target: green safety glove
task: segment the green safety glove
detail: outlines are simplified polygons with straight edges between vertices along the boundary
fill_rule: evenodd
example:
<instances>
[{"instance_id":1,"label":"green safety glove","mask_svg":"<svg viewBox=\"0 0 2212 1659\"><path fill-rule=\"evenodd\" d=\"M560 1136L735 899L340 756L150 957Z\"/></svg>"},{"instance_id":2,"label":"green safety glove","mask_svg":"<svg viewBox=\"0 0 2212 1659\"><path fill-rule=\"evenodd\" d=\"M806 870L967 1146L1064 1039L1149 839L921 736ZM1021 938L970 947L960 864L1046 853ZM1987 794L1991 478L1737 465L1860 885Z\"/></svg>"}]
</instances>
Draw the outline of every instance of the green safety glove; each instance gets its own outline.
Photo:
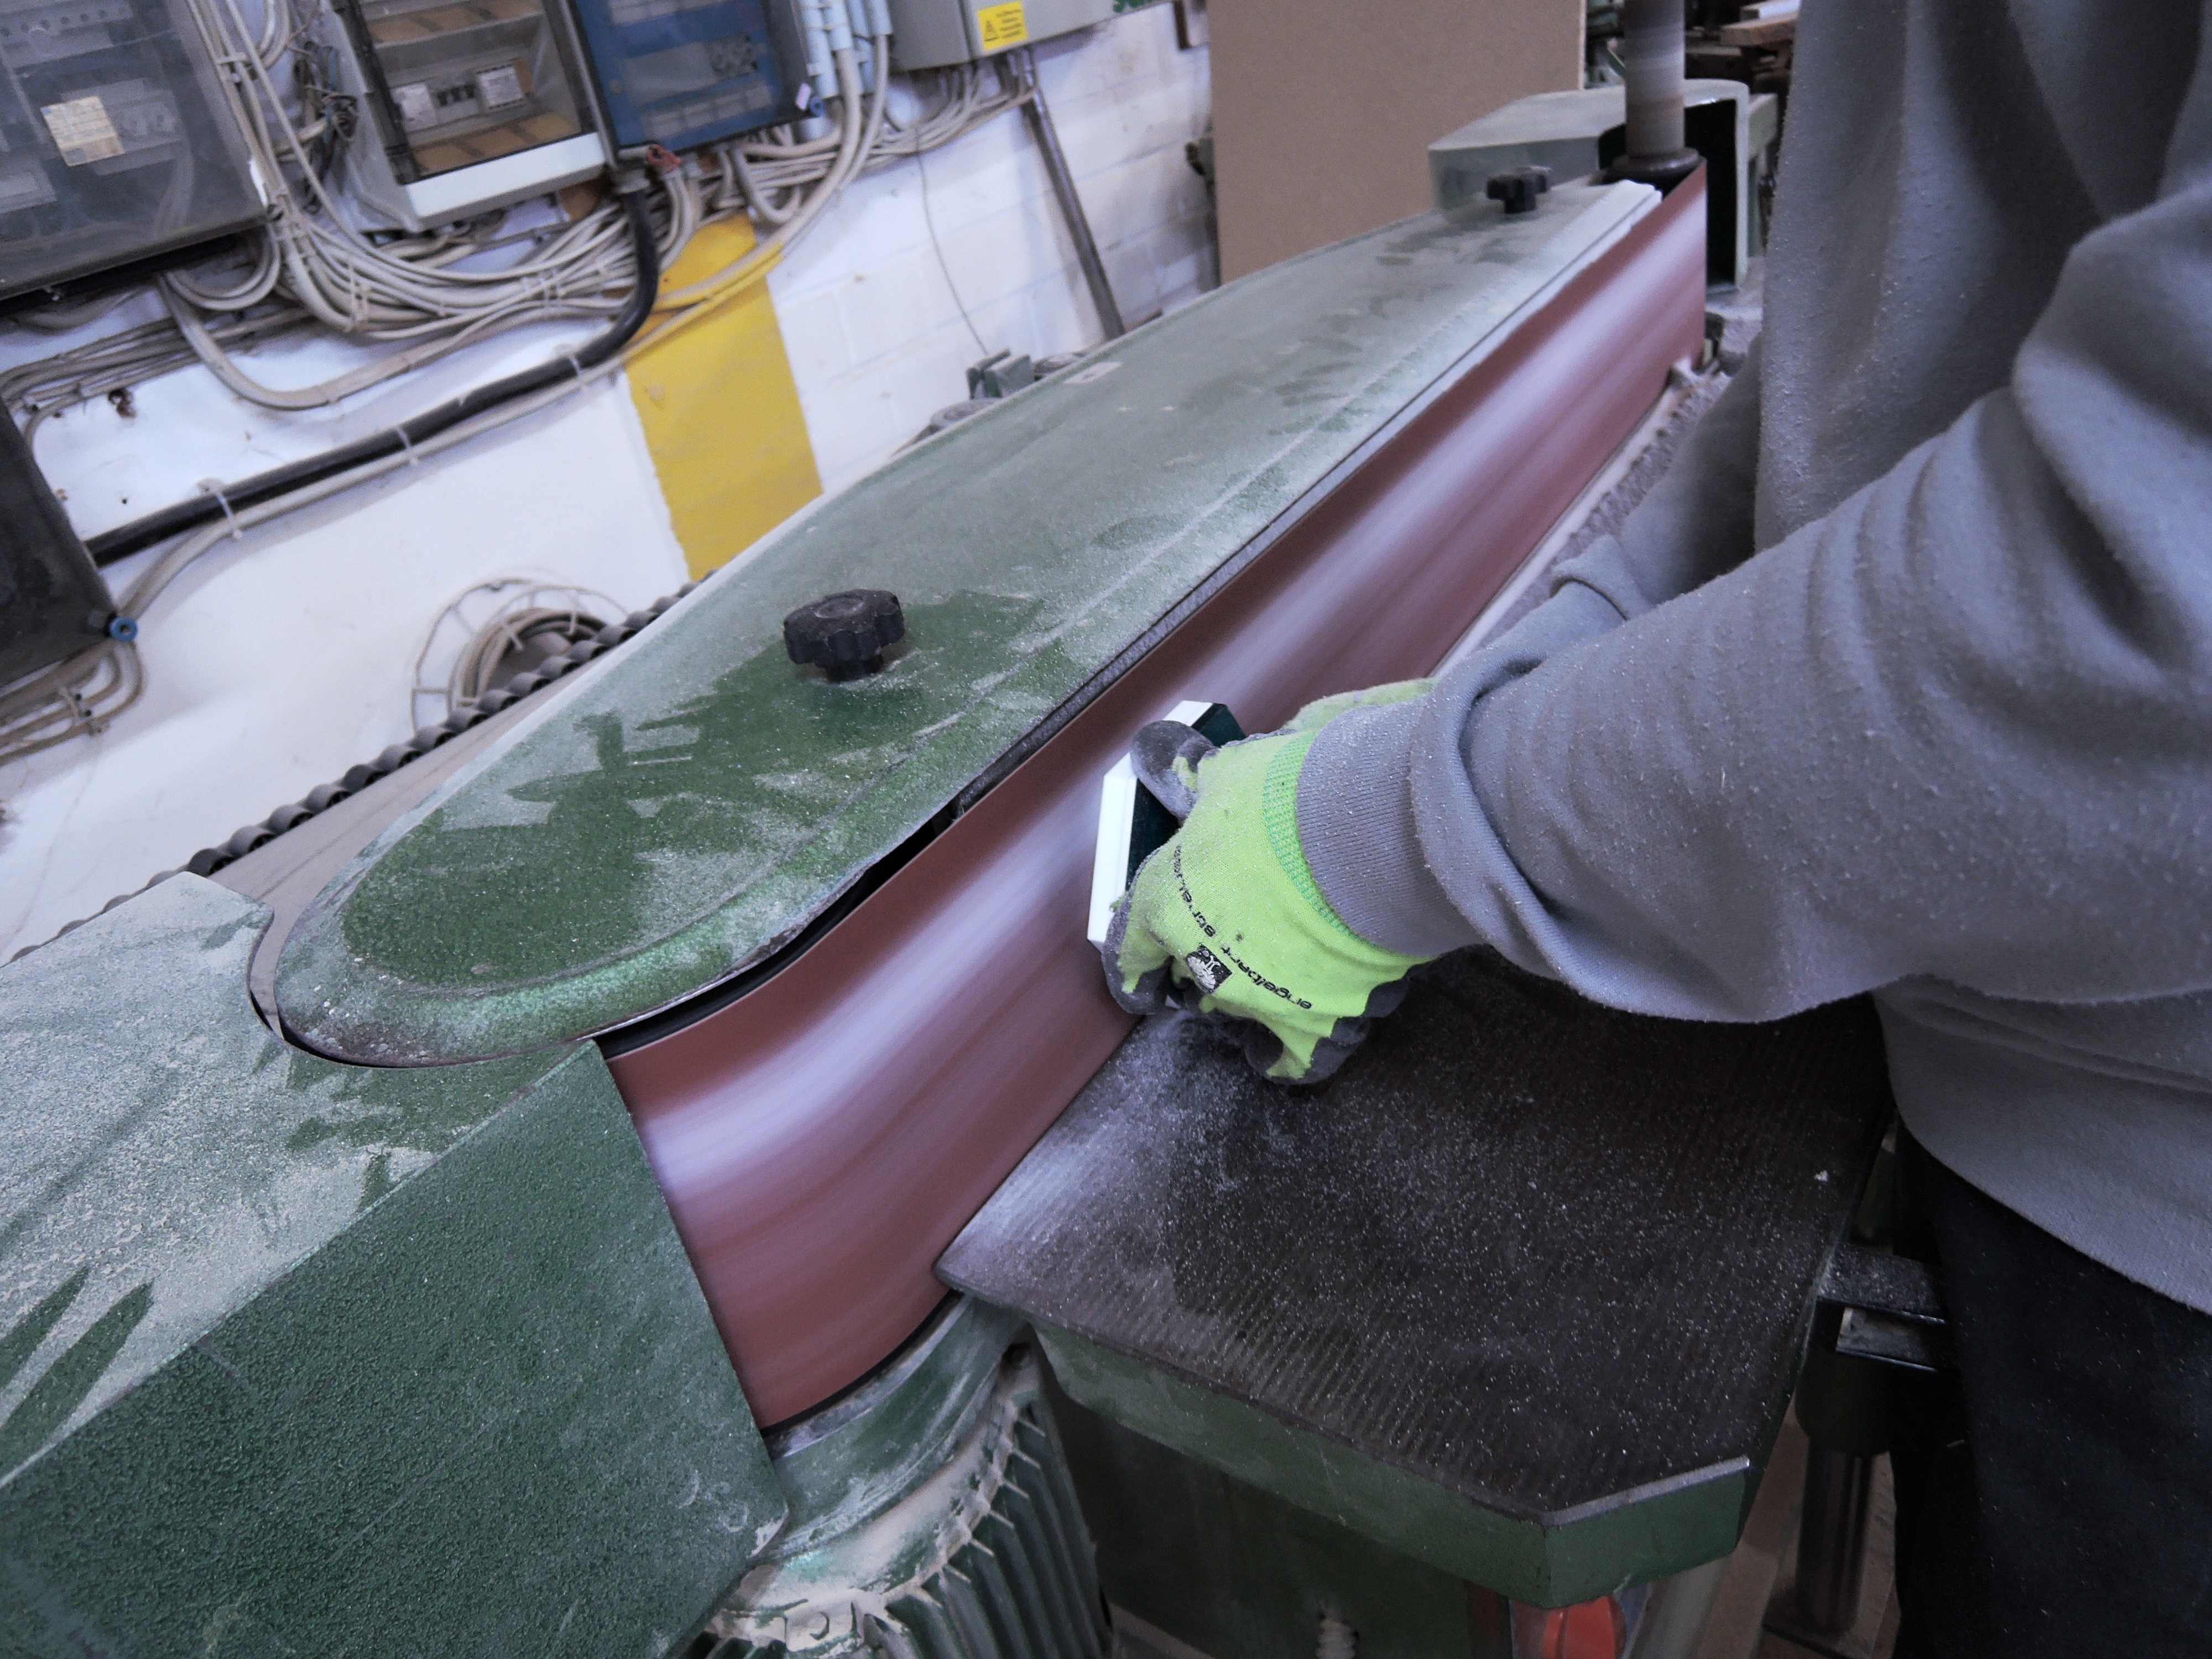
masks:
<instances>
[{"instance_id":1,"label":"green safety glove","mask_svg":"<svg viewBox=\"0 0 2212 1659\"><path fill-rule=\"evenodd\" d=\"M1364 1036L1370 1021L1393 1011L1405 994L1404 975L1421 960L1375 946L1344 925L1316 885L1297 837L1296 783L1306 754L1322 726L1351 708L1419 696L1431 683L1419 680L1332 697L1308 706L1283 731L1216 748L1191 728L1163 720L1139 732L1131 751L1139 776L1183 827L1143 864L1117 908L1103 946L1110 990L1128 1011L1147 1015L1176 1007L1242 1025L1247 1059L1267 1077L1286 1082L1316 1082L1332 1073Z\"/></svg>"}]
</instances>

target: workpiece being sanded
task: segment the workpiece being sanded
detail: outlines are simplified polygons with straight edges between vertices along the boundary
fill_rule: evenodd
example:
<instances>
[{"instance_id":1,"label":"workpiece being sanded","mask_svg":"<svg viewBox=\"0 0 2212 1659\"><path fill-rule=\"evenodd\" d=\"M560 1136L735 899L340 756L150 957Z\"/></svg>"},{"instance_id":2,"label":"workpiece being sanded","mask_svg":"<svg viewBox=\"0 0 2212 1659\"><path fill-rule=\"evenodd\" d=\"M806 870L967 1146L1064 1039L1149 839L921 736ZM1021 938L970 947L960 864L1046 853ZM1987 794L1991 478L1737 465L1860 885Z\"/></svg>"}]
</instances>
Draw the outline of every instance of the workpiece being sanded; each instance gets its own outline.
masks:
<instances>
[{"instance_id":1,"label":"workpiece being sanded","mask_svg":"<svg viewBox=\"0 0 2212 1659\"><path fill-rule=\"evenodd\" d=\"M947 1283L1030 1319L1069 1394L1108 1417L1457 1576L1539 1605L1563 1605L1717 1559L1732 1548L1789 1396L1822 1265L1844 1231L1890 1109L1879 1030L1863 1001L1757 1026L1673 1022L1608 1011L1480 951L1419 969L1406 1005L1328 1085L1293 1090L1257 1078L1219 1028L1182 1018L1149 1021L1124 1044L943 1256Z\"/></svg>"}]
</instances>

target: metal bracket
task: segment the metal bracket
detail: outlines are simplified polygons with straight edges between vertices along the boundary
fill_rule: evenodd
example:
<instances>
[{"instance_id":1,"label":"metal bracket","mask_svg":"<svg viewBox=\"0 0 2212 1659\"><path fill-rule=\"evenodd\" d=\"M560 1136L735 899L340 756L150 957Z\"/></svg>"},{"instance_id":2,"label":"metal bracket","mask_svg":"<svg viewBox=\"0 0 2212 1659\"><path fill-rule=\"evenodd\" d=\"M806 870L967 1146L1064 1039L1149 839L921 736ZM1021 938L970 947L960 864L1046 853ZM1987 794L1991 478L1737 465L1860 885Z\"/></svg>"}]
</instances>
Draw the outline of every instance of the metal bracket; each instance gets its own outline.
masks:
<instances>
[{"instance_id":1,"label":"metal bracket","mask_svg":"<svg viewBox=\"0 0 2212 1659\"><path fill-rule=\"evenodd\" d=\"M1956 1364L1941 1285L1932 1267L1924 1262L1845 1242L1832 1255L1816 1291L1813 1345L1842 1354L1920 1371L1951 1370Z\"/></svg>"}]
</instances>

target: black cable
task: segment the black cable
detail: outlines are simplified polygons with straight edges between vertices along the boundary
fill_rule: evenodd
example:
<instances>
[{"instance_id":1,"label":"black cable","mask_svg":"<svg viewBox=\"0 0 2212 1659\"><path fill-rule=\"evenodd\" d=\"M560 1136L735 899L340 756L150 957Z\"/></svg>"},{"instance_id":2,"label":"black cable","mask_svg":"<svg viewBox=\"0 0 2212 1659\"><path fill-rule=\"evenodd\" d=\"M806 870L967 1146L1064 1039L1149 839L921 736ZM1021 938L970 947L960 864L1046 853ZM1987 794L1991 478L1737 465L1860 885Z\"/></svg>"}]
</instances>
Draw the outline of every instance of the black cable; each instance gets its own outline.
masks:
<instances>
[{"instance_id":1,"label":"black cable","mask_svg":"<svg viewBox=\"0 0 2212 1659\"><path fill-rule=\"evenodd\" d=\"M915 155L921 185L921 201L939 265L964 324L979 352L988 357L991 353L967 310L955 283L933 220L927 170L925 153L918 148Z\"/></svg>"},{"instance_id":2,"label":"black cable","mask_svg":"<svg viewBox=\"0 0 2212 1659\"><path fill-rule=\"evenodd\" d=\"M554 385L568 375L580 377L619 352L643 328L658 296L660 274L658 240L647 202L647 182L641 177L626 187L618 185L635 253L636 279L623 308L609 326L574 353L473 389L396 426L307 459L262 471L214 493L203 493L90 538L86 544L97 565L105 567L173 537L238 509L269 501L411 447L500 405Z\"/></svg>"}]
</instances>

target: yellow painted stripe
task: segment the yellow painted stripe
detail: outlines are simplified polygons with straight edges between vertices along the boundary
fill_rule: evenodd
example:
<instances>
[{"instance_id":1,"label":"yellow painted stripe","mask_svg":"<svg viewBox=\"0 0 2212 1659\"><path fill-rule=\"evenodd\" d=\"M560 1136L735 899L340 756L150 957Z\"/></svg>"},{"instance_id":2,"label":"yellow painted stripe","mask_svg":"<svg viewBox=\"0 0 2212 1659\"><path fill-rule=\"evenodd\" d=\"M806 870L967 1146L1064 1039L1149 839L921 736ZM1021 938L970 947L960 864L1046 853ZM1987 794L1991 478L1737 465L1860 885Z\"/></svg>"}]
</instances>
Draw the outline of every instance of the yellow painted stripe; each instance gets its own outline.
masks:
<instances>
[{"instance_id":1,"label":"yellow painted stripe","mask_svg":"<svg viewBox=\"0 0 2212 1659\"><path fill-rule=\"evenodd\" d=\"M651 335L629 356L627 378L678 537L695 577L718 567L820 493L820 483L783 342L765 283L755 282L663 337ZM672 289L724 270L750 252L756 240L749 222L741 216L704 226L664 276Z\"/></svg>"}]
</instances>

